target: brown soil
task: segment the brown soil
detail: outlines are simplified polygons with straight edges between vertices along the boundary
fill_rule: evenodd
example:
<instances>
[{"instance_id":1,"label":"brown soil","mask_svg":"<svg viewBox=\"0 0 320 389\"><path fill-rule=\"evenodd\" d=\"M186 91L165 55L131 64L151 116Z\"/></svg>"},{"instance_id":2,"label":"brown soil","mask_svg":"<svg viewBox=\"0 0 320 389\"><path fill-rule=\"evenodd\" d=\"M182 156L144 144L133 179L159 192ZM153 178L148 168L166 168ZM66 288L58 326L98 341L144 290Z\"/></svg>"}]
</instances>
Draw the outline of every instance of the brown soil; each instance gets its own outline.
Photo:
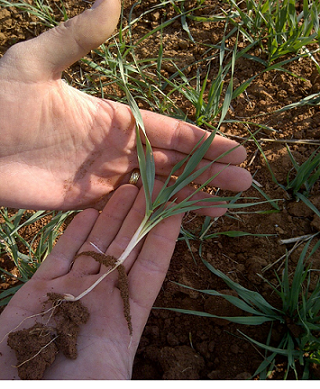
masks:
<instances>
[{"instance_id":1,"label":"brown soil","mask_svg":"<svg viewBox=\"0 0 320 389\"><path fill-rule=\"evenodd\" d=\"M183 228L196 236L190 242L190 251L184 239L179 240L164 284L156 302L155 307L180 308L226 316L240 315L239 311L220 298L205 295L197 291L180 287L176 282L198 289L212 289L225 293L230 293L224 283L208 271L199 257L199 251L205 260L245 287L258 292L273 304L278 303L269 286L259 277L260 273L273 284L278 285L274 271L281 273L283 266L283 259L266 271L266 266L273 264L288 251L293 249L289 257L290 265L293 270L303 247L292 244L280 241L320 231L319 217L303 204L294 200L273 181L264 159L253 142L247 141L248 158L244 166L251 172L263 191L272 199L279 199L279 213L269 205L261 205L251 209L246 213L230 212L216 221L210 230L210 234L228 231L243 231L253 234L271 234L265 237L250 236L234 238L219 234L201 242L199 236L205 218L188 213L183 222ZM261 342L266 342L270 325L252 326L237 325L223 320L183 314L162 309L153 309L146 325L136 356L133 372L133 379L249 379L263 360L263 352L244 339L239 331ZM260 73L264 68L262 64L243 58L236 62L235 87L257 74L245 93L238 96L228 113L228 119L246 120L266 125L276 131L265 130L260 132L257 137L277 180L284 185L292 165L285 146L287 141L297 163L302 164L319 145L320 110L318 105L308 105L278 113L274 110L319 92L320 76L312 60L308 57L283 65L288 72L271 71ZM164 49L163 58L173 58L179 66L190 65L188 77L192 77L198 70L205 75L207 69L192 65L206 54L206 44L215 44L219 42L224 31L223 22L200 22L188 20L189 31L196 43L191 42L179 19L175 22L160 32L157 40L154 36L137 47L136 51L138 59L157 56L161 36ZM2 9L0 13L0 49L2 53L15 42L30 38L43 30L34 17L14 10ZM169 5L165 12L155 12L142 19L132 33L133 42L156 26L166 17L173 17L174 11ZM257 129L254 125L227 123L220 129L226 136L241 140ZM172 98L192 121L195 112L191 104L179 95L172 94ZM87 65L78 62L64 75L68 79L80 80L82 72L88 71ZM223 3L213 0L207 0L205 9L197 11L197 16L216 14ZM158 2L154 0L147 0L136 5L132 19ZM319 180L312 189L309 200L320 210ZM65 2L69 16L74 15L82 9L76 0L69 0ZM279 325L273 329L272 344L277 345L285 328ZM284 361L279 358L273 378L281 378L286 367ZM163 75L169 77L175 70L170 61L163 61ZM212 81L217 73L218 61L212 60L209 77ZM313 258L313 267L319 270L320 258L318 251ZM124 16L128 17L133 1L126 0ZM246 192L247 196L262 197L253 187ZM260 49L256 49L255 55L266 56ZM10 279L6 279L5 288L10 285Z\"/></svg>"},{"instance_id":2,"label":"brown soil","mask_svg":"<svg viewBox=\"0 0 320 389\"><path fill-rule=\"evenodd\" d=\"M61 352L68 358L73 359L77 359L77 339L79 332L80 326L88 321L89 317L89 313L86 307L79 301L72 302L62 301L63 296L52 293L48 295L48 303L50 303L50 308L45 308L44 314L38 315L42 318L49 317L45 324L37 323L31 328L11 332L8 337L8 344L15 352L17 359L17 368L20 379L37 380L42 378L45 371L55 360L57 353Z\"/></svg>"}]
</instances>

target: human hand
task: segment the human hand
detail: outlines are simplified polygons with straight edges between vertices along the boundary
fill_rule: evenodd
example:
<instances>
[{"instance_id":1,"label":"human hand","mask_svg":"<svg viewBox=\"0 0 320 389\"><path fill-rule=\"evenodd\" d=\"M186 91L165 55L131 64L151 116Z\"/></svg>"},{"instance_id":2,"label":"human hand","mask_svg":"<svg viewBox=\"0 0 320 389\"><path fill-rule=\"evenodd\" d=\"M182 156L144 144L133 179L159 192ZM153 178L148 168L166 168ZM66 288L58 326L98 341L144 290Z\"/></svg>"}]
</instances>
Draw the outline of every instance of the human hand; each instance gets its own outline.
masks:
<instances>
[{"instance_id":1,"label":"human hand","mask_svg":"<svg viewBox=\"0 0 320 389\"><path fill-rule=\"evenodd\" d=\"M134 119L128 106L87 95L69 86L61 80L61 72L111 35L118 21L120 10L120 0L98 0L95 7L32 40L17 44L10 48L0 61L0 115L1 131L0 154L0 205L32 209L83 209L87 207L102 209L108 198L108 194L121 184L128 183L132 170L138 167ZM164 180L176 163L187 155L206 132L192 125L147 111L141 111L147 133L154 151L157 178ZM222 170L211 184L224 189L239 191L247 189L251 184L250 174L236 166L246 158L246 151L241 145L216 163L201 178L202 182ZM201 165L206 164L233 147L238 143L216 136ZM205 212L211 216L218 216L222 210L215 209Z\"/></svg>"},{"instance_id":2,"label":"human hand","mask_svg":"<svg viewBox=\"0 0 320 389\"><path fill-rule=\"evenodd\" d=\"M128 277L130 303L133 331L131 339L123 311L123 304L117 284L117 272L111 273L94 289L81 300L88 309L90 314L89 321L81 327L77 342L78 358L73 361L59 354L51 367L45 372L44 379L127 379L131 377L133 361L140 338L151 309L165 277L180 229L181 215L177 215L163 221L150 232L143 243L135 248L124 264ZM56 244L53 250L34 275L14 296L0 317L0 379L17 379L16 358L13 351L7 345L6 335L24 320L19 329L32 327L35 321L43 321L48 326L52 325L51 321L47 322L49 315L26 318L43 312L47 292L78 295L108 270L89 256L81 256L74 259L77 253L95 250L90 241L107 254L118 258L141 222L144 215L145 202L143 191L132 185L125 185L117 189L101 213L93 209L88 209L77 215Z\"/></svg>"}]
</instances>

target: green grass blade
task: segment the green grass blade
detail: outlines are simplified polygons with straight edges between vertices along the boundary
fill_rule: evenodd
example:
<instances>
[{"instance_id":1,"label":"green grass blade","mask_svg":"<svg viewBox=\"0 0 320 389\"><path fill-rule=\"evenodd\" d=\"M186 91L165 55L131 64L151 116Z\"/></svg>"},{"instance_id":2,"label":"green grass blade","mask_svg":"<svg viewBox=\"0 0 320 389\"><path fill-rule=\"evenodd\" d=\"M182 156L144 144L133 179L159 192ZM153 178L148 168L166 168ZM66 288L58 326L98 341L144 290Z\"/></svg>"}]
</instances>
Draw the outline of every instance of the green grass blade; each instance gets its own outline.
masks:
<instances>
[{"instance_id":1,"label":"green grass blade","mask_svg":"<svg viewBox=\"0 0 320 389\"><path fill-rule=\"evenodd\" d=\"M270 317L278 317L279 310L275 308L266 301L259 293L251 291L238 284L233 281L223 273L217 269L216 269L210 264L202 258L202 260L206 267L214 274L221 278L231 289L235 290L240 297L245 301L250 303L257 307L261 312L263 312Z\"/></svg>"},{"instance_id":2,"label":"green grass blade","mask_svg":"<svg viewBox=\"0 0 320 389\"><path fill-rule=\"evenodd\" d=\"M163 309L175 312L192 315L211 318L223 319L231 322L234 323L245 325L260 325L266 322L274 320L269 317L265 316L254 317L254 316L243 317L239 317L235 316L234 317L224 316L219 316L200 311L196 311L177 308L161 308L155 307L152 309Z\"/></svg>"},{"instance_id":3,"label":"green grass blade","mask_svg":"<svg viewBox=\"0 0 320 389\"><path fill-rule=\"evenodd\" d=\"M259 234L251 233L243 231L233 231L229 230L231 231L216 232L208 235L205 235L204 239L210 239L218 237L220 235L222 235L233 238L249 236L255 237L259 237L276 236L276 234Z\"/></svg>"},{"instance_id":4,"label":"green grass blade","mask_svg":"<svg viewBox=\"0 0 320 389\"><path fill-rule=\"evenodd\" d=\"M152 148L147 136L144 125L140 110L138 106L126 85L126 78L123 65L123 61L121 57L119 59L119 67L121 76L123 81L123 85L129 105L136 122L136 136L137 150L140 172L143 185L145 193L146 203L146 210L148 214L152 208L152 194L154 185L155 177L155 165ZM144 150L141 138L140 131L142 131L144 135L145 139L145 144L146 150ZM118 52L119 56L120 54L119 50Z\"/></svg>"},{"instance_id":5,"label":"green grass blade","mask_svg":"<svg viewBox=\"0 0 320 389\"><path fill-rule=\"evenodd\" d=\"M6 306L9 302L13 296L23 285L24 284L22 284L15 286L11 287L8 289L1 292L0 293L0 306Z\"/></svg>"},{"instance_id":6,"label":"green grass blade","mask_svg":"<svg viewBox=\"0 0 320 389\"><path fill-rule=\"evenodd\" d=\"M300 352L296 350L290 350L288 351L287 349L278 347L279 348L266 345L253 339L248 336L240 331L239 331L245 338L259 347L266 350L276 354L288 357L289 353L294 357L297 358L299 358L300 354Z\"/></svg>"},{"instance_id":7,"label":"green grass blade","mask_svg":"<svg viewBox=\"0 0 320 389\"><path fill-rule=\"evenodd\" d=\"M311 202L311 201L306 198L305 196L300 193L298 193L297 192L296 197L305 203L319 218L320 216L320 210L315 207Z\"/></svg>"},{"instance_id":8,"label":"green grass blade","mask_svg":"<svg viewBox=\"0 0 320 389\"><path fill-rule=\"evenodd\" d=\"M266 316L264 313L259 311L260 310L255 309L250 305L244 301L235 296L231 295L223 294L215 290L209 290L211 289L206 290L198 289L182 284L174 282L175 284L185 288L188 289L212 296L222 297L223 298L238 308L245 312L258 316Z\"/></svg>"}]
</instances>

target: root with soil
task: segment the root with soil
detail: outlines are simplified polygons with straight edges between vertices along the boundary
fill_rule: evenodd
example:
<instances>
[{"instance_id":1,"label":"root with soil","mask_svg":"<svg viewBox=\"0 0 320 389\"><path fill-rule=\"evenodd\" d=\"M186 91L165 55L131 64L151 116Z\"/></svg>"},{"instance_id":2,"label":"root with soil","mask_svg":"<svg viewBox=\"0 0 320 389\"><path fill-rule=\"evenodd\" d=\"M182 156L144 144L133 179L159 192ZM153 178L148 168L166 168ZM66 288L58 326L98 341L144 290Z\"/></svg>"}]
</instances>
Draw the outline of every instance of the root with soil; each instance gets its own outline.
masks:
<instances>
[{"instance_id":1,"label":"root with soil","mask_svg":"<svg viewBox=\"0 0 320 389\"><path fill-rule=\"evenodd\" d=\"M37 322L31 328L10 332L8 336L8 346L14 350L17 358L17 363L18 374L21 379L37 380L42 378L46 369L54 362L57 354L61 352L68 358L73 359L77 359L77 351L76 347L80 326L88 321L89 317L89 313L87 309L80 301L74 302L68 302L63 300L63 296L55 293L47 293L48 299L45 303L51 303L53 309L50 313L50 317L45 324ZM52 318L55 322L50 325L48 325ZM39 316L44 316L40 313Z\"/></svg>"},{"instance_id":2,"label":"root with soil","mask_svg":"<svg viewBox=\"0 0 320 389\"><path fill-rule=\"evenodd\" d=\"M129 295L128 281L127 276L125 269L123 265L118 263L117 259L115 257L101 253L98 253L94 251L88 251L80 253L76 258L84 255L86 256L90 256L98 262L108 268L116 268L118 272L118 284L120 292L124 307L124 315L127 322L128 327L131 337L132 335L132 326L130 310Z\"/></svg>"},{"instance_id":3,"label":"root with soil","mask_svg":"<svg viewBox=\"0 0 320 389\"><path fill-rule=\"evenodd\" d=\"M29 317L42 316L51 313L45 324L36 322L33 327L27 329L12 331L8 334L8 346L14 350L17 358L17 364L18 374L21 379L37 380L42 379L46 369L53 364L58 353L62 352L64 356L70 359L77 359L77 340L81 325L86 323L90 316L89 312L80 300L67 301L65 295L54 293L47 293L48 298L44 304L51 303L51 307L43 312ZM117 264L119 288L124 307L124 314L131 337L132 335L132 324L131 320L127 274L123 265L119 265L114 257L92 251L86 251L77 256L83 255L90 256L100 263L108 267L113 267ZM49 325L52 318L54 321L54 325ZM25 318L18 327L26 320Z\"/></svg>"}]
</instances>

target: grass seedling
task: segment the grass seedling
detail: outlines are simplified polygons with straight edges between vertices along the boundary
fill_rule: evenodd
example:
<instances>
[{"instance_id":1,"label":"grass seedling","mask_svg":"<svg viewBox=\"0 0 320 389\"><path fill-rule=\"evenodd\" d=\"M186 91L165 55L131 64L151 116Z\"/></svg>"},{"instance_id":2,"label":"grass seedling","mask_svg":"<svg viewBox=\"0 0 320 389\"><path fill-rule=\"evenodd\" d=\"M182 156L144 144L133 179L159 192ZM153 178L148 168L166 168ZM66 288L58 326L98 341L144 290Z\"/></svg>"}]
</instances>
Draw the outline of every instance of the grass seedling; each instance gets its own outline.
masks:
<instances>
[{"instance_id":1,"label":"grass seedling","mask_svg":"<svg viewBox=\"0 0 320 389\"><path fill-rule=\"evenodd\" d=\"M268 54L268 65L287 54L298 52L306 46L318 42L319 38L319 17L320 7L317 1L312 2L304 0L302 10L298 13L296 9L296 2L292 0L257 2L253 0L246 0L246 9L244 10L233 0L230 1L232 7L231 11L230 21L237 25L239 18L241 19L240 26L241 31L245 38L250 42L256 42ZM263 42L268 42L265 49Z\"/></svg>"},{"instance_id":2,"label":"grass seedling","mask_svg":"<svg viewBox=\"0 0 320 389\"><path fill-rule=\"evenodd\" d=\"M191 154L175 165L159 193L153 201L152 197L155 179L155 168L151 146L144 130L146 145L145 144L146 152L144 152L140 132L144 127L138 108L131 95L128 95L135 117L138 117L136 129L138 158L145 195L146 203L145 217L126 248L113 267L99 278L91 287L77 297L67 295L65 299L74 301L83 297L88 293L108 275L124 262L137 244L159 223L163 220L173 215L208 207L234 207L234 208L254 205L254 203L242 204L222 205L218 203L234 199L231 197L219 197L193 200L192 197L210 183L215 178L212 177L203 184L198 187L192 194L179 203L177 201L177 193L186 186L194 182L214 161L207 165L197 170L196 168L210 146L216 133L212 133L209 137L200 144L198 144ZM185 164L182 174L171 184L171 178Z\"/></svg>"},{"instance_id":3,"label":"grass seedling","mask_svg":"<svg viewBox=\"0 0 320 389\"><path fill-rule=\"evenodd\" d=\"M251 138L255 143L262 156L271 175L273 182L286 191L291 198L304 201L310 194L313 187L320 177L320 157L319 148L316 149L305 162L300 165L297 163L287 144L286 145L287 151L293 166L293 168L288 172L286 184L280 183L274 174L266 157L261 146L249 129L248 128ZM307 205L314 210L317 215L320 212L308 201ZM279 210L278 206L274 202L272 203L276 210ZM254 187L262 193L257 186Z\"/></svg>"},{"instance_id":4,"label":"grass seedling","mask_svg":"<svg viewBox=\"0 0 320 389\"><path fill-rule=\"evenodd\" d=\"M37 17L39 19L40 23L47 27L51 28L56 26L61 22L54 17L55 13L47 0L35 0L33 5L21 0L14 2L6 0L0 0L0 7L14 7L23 12L26 12ZM57 1L54 6L57 7L62 20L67 20L68 18L64 5L62 1L60 1L61 6L60 8Z\"/></svg>"},{"instance_id":5,"label":"grass seedling","mask_svg":"<svg viewBox=\"0 0 320 389\"><path fill-rule=\"evenodd\" d=\"M298 193L302 194L304 197L308 197L312 188L319 178L320 176L320 155L319 148L314 151L310 156L304 163L300 165L296 162L292 153L291 152L289 147L287 145L287 150L294 169L296 173L293 174L294 178L290 180L291 172L288 173L287 180L287 184L283 185L279 184L283 189L292 194L292 198L297 198Z\"/></svg>"}]
</instances>

